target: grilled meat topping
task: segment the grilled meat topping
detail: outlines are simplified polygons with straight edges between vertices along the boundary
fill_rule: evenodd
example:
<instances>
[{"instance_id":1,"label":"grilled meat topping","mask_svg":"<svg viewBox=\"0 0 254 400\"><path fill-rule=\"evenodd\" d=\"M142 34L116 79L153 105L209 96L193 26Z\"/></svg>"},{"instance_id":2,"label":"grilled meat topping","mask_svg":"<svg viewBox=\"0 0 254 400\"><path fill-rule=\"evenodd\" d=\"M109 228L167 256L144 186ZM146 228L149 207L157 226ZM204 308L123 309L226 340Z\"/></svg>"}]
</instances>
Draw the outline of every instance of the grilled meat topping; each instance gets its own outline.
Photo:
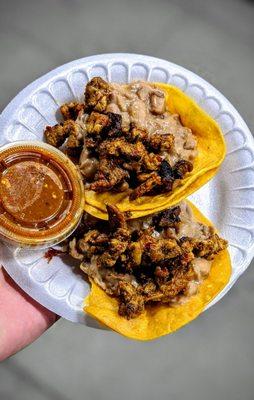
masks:
<instances>
[{"instance_id":1,"label":"grilled meat topping","mask_svg":"<svg viewBox=\"0 0 254 400\"><path fill-rule=\"evenodd\" d=\"M187 206L183 203L148 218L134 221L128 221L125 214L119 211L118 207L111 205L107 205L108 221L102 221L86 215L77 234L73 235L69 243L69 251L72 256L82 261L81 268L107 292L117 298L119 302L119 314L129 319L137 316L144 312L146 305L157 303L171 303L188 295L198 284L209 272L211 261L218 252L226 248L227 242L219 237L214 231L193 221ZM192 236L179 236L179 224L186 224L192 227ZM171 230L171 238L168 234L169 229Z\"/></svg>"}]
</instances>

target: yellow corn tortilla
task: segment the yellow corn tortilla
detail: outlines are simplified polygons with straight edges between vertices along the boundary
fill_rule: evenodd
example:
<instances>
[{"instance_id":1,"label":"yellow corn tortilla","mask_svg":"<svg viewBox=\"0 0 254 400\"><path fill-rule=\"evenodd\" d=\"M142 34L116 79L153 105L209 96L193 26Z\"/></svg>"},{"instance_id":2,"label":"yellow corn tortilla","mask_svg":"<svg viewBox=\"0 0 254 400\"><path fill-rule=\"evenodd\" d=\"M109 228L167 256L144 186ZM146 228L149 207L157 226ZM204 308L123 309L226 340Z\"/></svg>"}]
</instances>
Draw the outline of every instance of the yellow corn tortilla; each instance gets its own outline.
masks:
<instances>
[{"instance_id":1,"label":"yellow corn tortilla","mask_svg":"<svg viewBox=\"0 0 254 400\"><path fill-rule=\"evenodd\" d=\"M197 317L204 309L228 283L231 275L231 266L230 257L228 251L224 250L217 255L213 261L209 276L201 283L197 294L193 296L184 304L171 307L164 305L157 305L147 308L143 314L136 318L128 320L118 315L118 301L108 295L98 286L92 280L90 294L85 298L84 305L84 311L93 317L101 323L109 327L115 331L129 338L144 341L154 339L173 332L180 328ZM212 225L192 203L188 202L193 212L195 219L206 225Z\"/></svg>"}]
</instances>

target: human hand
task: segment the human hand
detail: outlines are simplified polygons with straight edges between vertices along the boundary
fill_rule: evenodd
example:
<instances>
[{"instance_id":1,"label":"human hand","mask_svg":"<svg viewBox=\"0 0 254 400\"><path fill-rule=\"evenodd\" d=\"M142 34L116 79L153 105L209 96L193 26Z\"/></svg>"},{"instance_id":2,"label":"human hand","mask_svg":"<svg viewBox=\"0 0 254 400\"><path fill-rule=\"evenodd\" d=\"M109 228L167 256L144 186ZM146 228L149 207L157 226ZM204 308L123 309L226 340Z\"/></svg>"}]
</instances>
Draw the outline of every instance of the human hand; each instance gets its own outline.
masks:
<instances>
[{"instance_id":1,"label":"human hand","mask_svg":"<svg viewBox=\"0 0 254 400\"><path fill-rule=\"evenodd\" d=\"M2 361L25 347L31 343L36 339L58 319L57 315L43 307L31 298L19 288L0 265L0 361Z\"/></svg>"}]
</instances>

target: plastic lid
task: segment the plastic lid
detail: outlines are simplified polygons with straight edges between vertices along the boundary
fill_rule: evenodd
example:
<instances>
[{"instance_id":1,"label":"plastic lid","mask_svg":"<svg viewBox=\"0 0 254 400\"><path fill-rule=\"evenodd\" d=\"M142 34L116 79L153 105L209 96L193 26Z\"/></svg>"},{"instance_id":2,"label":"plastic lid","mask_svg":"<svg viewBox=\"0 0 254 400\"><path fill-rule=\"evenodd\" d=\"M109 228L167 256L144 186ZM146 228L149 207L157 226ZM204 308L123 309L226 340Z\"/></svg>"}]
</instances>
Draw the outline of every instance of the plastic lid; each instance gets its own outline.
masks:
<instances>
[{"instance_id":1,"label":"plastic lid","mask_svg":"<svg viewBox=\"0 0 254 400\"><path fill-rule=\"evenodd\" d=\"M47 247L60 242L70 235L77 225L83 212L84 198L82 178L77 168L68 157L58 150L49 145L39 142L16 142L1 148L0 153L0 235L5 239L20 246L26 245L31 246Z\"/></svg>"}]
</instances>

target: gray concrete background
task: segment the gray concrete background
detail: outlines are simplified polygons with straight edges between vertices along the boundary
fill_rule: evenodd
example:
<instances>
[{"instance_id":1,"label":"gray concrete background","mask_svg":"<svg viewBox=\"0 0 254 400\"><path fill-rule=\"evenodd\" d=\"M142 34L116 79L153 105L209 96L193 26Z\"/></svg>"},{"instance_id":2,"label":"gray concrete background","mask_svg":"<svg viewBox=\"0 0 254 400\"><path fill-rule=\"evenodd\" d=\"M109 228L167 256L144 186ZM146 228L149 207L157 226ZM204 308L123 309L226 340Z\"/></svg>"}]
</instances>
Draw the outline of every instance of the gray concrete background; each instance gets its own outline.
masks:
<instances>
[{"instance_id":1,"label":"gray concrete background","mask_svg":"<svg viewBox=\"0 0 254 400\"><path fill-rule=\"evenodd\" d=\"M148 343L130 341L110 332L90 329L61 320L36 342L18 354L0 365L0 400L56 400L60 399L111 400L139 399L206 400L252 400L254 395L254 272L251 266L237 284L222 301L195 321L173 335ZM17 92L36 78L57 66L74 59L97 53L112 52L133 52L147 54L167 59L191 69L212 83L228 97L240 112L253 131L254 125L253 102L254 31L253 27L254 2L245 0L106 0L102 1L60 0L0 1L0 108L4 107Z\"/></svg>"}]
</instances>

